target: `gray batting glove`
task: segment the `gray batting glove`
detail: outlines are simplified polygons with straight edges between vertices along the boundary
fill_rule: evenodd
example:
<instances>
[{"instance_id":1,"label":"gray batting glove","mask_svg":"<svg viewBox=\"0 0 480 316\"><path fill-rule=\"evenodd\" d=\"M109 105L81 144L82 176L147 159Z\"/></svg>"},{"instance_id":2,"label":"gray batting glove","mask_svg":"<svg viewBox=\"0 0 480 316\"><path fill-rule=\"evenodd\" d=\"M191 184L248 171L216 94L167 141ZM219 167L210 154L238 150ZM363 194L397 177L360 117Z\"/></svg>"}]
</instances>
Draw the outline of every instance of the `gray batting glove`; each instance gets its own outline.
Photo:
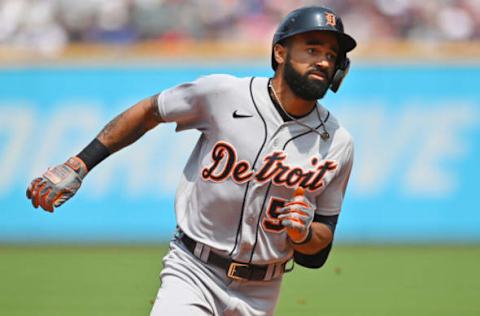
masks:
<instances>
[{"instance_id":1,"label":"gray batting glove","mask_svg":"<svg viewBox=\"0 0 480 316\"><path fill-rule=\"evenodd\" d=\"M304 195L304 191L299 188L295 193L294 199L285 204L278 212L278 218L283 226L287 228L288 237L295 243L302 243L308 236L310 227L314 218L315 210L313 206Z\"/></svg>"},{"instance_id":2,"label":"gray batting glove","mask_svg":"<svg viewBox=\"0 0 480 316\"><path fill-rule=\"evenodd\" d=\"M88 170L84 162L79 157L71 157L68 161L63 164L50 168L40 177L33 180L27 189L26 194L28 199L31 199L32 204L36 209L39 205L46 211L53 212L55 207L59 207L60 206L74 195L80 187L83 179L88 172Z\"/></svg>"}]
</instances>

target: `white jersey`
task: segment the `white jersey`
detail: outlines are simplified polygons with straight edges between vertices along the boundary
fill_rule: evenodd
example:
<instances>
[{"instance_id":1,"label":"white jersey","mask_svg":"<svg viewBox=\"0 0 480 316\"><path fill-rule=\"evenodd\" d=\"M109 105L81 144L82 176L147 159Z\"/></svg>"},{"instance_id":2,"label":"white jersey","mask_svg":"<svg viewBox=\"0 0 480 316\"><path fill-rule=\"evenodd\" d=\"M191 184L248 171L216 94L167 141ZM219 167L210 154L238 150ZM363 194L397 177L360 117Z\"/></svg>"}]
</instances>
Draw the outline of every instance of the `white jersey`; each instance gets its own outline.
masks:
<instances>
[{"instance_id":1,"label":"white jersey","mask_svg":"<svg viewBox=\"0 0 480 316\"><path fill-rule=\"evenodd\" d=\"M317 109L299 120L305 124L322 132L319 115L331 137L323 141L319 134L293 121L284 121L271 100L268 90L268 78L253 77L240 78L224 75L211 75L164 91L158 95L159 112L166 122L177 122L177 130L198 129L201 135L187 163L177 190L175 204L177 224L186 234L198 242L205 244L237 261L261 264L288 260L294 252L288 242L285 228L278 223L276 211L287 200L291 199L296 188L300 186L305 187L305 195L315 207L317 215L339 215L353 160L353 144L351 136L323 106L317 104Z\"/></svg>"}]
</instances>

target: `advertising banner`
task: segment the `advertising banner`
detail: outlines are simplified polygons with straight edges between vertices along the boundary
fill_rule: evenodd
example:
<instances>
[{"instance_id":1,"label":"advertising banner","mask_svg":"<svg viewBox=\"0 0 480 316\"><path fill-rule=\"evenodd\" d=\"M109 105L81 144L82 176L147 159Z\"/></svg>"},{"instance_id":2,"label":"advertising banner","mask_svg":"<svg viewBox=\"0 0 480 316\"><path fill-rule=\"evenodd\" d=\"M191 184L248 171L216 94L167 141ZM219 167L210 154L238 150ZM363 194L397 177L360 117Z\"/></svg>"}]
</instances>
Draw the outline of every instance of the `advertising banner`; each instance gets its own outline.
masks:
<instances>
[{"instance_id":1,"label":"advertising banner","mask_svg":"<svg viewBox=\"0 0 480 316\"><path fill-rule=\"evenodd\" d=\"M115 116L138 101L172 86L212 73L226 73L238 76L273 76L270 69L252 63L224 66L204 66L175 65L141 66L135 65L103 67L83 66L0 68L0 243L15 242L25 243L104 242L136 243L141 242L164 242L170 238L175 228L174 193L184 165L200 134L197 130L176 133L174 124L162 124L134 144L111 156L88 175L77 195L52 214L33 208L24 193L30 181L51 166L64 162L69 157L78 153ZM335 239L348 243L459 243L480 242L480 209L478 180L480 176L480 66L415 65L355 65L337 94L330 92L322 102L351 133L355 142L355 158L353 171Z\"/></svg>"}]
</instances>

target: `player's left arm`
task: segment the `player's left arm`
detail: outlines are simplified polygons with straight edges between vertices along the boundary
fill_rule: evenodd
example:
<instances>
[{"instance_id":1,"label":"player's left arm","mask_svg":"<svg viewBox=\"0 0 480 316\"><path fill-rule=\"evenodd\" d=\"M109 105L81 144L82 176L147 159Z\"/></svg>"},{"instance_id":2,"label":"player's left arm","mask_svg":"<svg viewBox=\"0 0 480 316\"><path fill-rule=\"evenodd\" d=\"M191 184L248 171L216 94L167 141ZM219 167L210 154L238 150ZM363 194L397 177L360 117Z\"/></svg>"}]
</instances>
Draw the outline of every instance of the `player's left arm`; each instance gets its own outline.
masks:
<instances>
[{"instance_id":1,"label":"player's left arm","mask_svg":"<svg viewBox=\"0 0 480 316\"><path fill-rule=\"evenodd\" d=\"M304 189L300 187L295 192L294 197L290 202L286 203L284 207L279 210L279 218L281 222L286 228L288 239L295 251L305 254L316 254L329 245L333 239L333 234L335 226L327 225L331 223L325 220L326 216L315 215L315 208L304 195Z\"/></svg>"},{"instance_id":2,"label":"player's left arm","mask_svg":"<svg viewBox=\"0 0 480 316\"><path fill-rule=\"evenodd\" d=\"M295 250L294 255L294 259L296 263L305 267L310 268L321 268L326 262L333 245L333 236L335 232L336 227L339 215L330 215L328 216L316 214L314 218L313 223L320 223L325 225L329 227L332 234L332 240L327 246L323 248L319 251L313 254L307 254L297 250Z\"/></svg>"},{"instance_id":3,"label":"player's left arm","mask_svg":"<svg viewBox=\"0 0 480 316\"><path fill-rule=\"evenodd\" d=\"M333 240L333 233L330 227L323 223L319 222L312 222L310 228L310 232L307 232L312 235L309 240L305 243L297 244L291 242L293 249L298 252L309 255L317 254L328 246Z\"/></svg>"},{"instance_id":4,"label":"player's left arm","mask_svg":"<svg viewBox=\"0 0 480 316\"><path fill-rule=\"evenodd\" d=\"M280 211L279 219L286 228L287 233L287 237L294 251L294 259L296 263L308 268L319 268L323 266L327 260L333 243L333 237L338 219L338 215L332 215L328 216L315 213L315 208L302 194L298 194L299 190L297 189L294 199L283 207Z\"/></svg>"},{"instance_id":5,"label":"player's left arm","mask_svg":"<svg viewBox=\"0 0 480 316\"><path fill-rule=\"evenodd\" d=\"M298 263L307 267L318 268L322 266L326 261L333 242L335 230L346 189L350 176L353 163L353 143L350 137L346 142L339 159L341 168L334 178L317 198L314 207L304 195L302 190L297 189L294 198L283 207L279 212L279 218L287 230L288 239L295 251L295 261Z\"/></svg>"}]
</instances>

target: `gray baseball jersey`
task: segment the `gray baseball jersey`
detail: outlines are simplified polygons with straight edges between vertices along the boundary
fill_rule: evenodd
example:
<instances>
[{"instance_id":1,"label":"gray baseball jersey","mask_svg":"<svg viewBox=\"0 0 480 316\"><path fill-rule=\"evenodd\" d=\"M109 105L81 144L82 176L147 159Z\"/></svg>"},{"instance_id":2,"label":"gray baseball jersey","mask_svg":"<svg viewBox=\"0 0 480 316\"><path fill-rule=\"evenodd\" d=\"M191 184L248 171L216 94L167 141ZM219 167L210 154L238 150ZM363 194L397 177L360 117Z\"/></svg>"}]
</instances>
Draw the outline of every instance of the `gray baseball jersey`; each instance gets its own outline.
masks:
<instances>
[{"instance_id":1,"label":"gray baseball jersey","mask_svg":"<svg viewBox=\"0 0 480 316\"><path fill-rule=\"evenodd\" d=\"M289 200L298 186L305 187L306 196L315 207L318 215L337 215L340 211L353 160L353 144L351 136L324 107L318 104L316 109L298 120L312 128L321 130L321 120L330 136L326 141L318 134L294 121L284 121L272 102L268 90L268 78L255 77L241 78L224 75L210 75L189 83L185 83L160 93L157 100L160 114L166 122L177 122L177 130L196 129L202 133L184 170L176 195L175 207L178 226L191 238L213 248L237 261L261 264L284 261L292 257L293 251L287 240L285 228L278 222L276 210Z\"/></svg>"}]
</instances>

